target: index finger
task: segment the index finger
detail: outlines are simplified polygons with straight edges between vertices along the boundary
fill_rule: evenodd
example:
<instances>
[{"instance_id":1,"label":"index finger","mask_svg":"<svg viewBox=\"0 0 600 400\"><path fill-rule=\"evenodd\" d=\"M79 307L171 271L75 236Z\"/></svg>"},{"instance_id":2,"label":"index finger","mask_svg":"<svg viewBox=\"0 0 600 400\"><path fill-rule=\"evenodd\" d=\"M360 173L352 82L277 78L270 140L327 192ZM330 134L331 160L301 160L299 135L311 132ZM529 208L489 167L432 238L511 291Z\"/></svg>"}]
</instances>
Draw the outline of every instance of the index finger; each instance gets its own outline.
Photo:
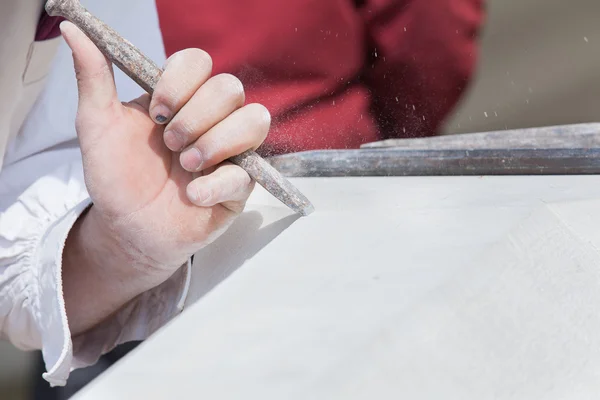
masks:
<instances>
[{"instance_id":1,"label":"index finger","mask_svg":"<svg viewBox=\"0 0 600 400\"><path fill-rule=\"evenodd\" d=\"M167 61L162 75L155 88L150 106L149 113L152 119L158 124L167 124L179 110L191 99L194 94L208 79L212 72L212 59L206 52L200 49L186 49L172 55Z\"/></svg>"}]
</instances>

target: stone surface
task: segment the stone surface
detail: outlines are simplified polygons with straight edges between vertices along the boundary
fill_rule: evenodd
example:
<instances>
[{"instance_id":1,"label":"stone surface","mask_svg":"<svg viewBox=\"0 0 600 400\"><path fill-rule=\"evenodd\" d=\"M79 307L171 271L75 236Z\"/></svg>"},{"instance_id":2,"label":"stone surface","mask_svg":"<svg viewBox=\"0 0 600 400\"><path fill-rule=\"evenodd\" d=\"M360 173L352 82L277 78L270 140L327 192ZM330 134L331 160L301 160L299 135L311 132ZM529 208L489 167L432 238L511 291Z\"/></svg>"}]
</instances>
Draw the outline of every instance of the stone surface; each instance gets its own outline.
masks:
<instances>
[{"instance_id":1,"label":"stone surface","mask_svg":"<svg viewBox=\"0 0 600 400\"><path fill-rule=\"evenodd\" d=\"M317 211L309 217L300 219L260 189L253 195L248 210L224 236L196 257L187 310L80 394L78 399L139 398L384 399L529 399L596 398L600 385L600 176L541 176L537 177L446 177L293 179L294 183L313 200Z\"/></svg>"}]
</instances>

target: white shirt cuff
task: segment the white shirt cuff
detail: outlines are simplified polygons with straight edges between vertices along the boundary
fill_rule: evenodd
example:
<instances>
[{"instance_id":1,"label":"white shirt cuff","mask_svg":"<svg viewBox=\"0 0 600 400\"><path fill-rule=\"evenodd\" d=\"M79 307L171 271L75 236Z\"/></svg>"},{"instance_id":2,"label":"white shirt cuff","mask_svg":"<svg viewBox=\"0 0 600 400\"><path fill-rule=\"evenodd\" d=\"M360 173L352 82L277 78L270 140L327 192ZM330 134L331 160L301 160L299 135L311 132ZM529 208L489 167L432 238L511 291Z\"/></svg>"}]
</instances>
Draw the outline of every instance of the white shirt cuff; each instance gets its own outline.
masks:
<instances>
[{"instance_id":1,"label":"white shirt cuff","mask_svg":"<svg viewBox=\"0 0 600 400\"><path fill-rule=\"evenodd\" d=\"M43 236L33 265L37 265L37 284L39 292L34 301L38 303L35 319L39 329L43 355L48 372L42 375L52 386L64 386L70 373L73 369L94 364L100 356L122 343L146 338L182 311L190 283L191 263L183 266L165 282L155 288L136 297L108 319L85 333L73 338L69 329L62 289L62 254L69 231L79 216L90 204L90 199L82 202L53 224Z\"/></svg>"}]
</instances>

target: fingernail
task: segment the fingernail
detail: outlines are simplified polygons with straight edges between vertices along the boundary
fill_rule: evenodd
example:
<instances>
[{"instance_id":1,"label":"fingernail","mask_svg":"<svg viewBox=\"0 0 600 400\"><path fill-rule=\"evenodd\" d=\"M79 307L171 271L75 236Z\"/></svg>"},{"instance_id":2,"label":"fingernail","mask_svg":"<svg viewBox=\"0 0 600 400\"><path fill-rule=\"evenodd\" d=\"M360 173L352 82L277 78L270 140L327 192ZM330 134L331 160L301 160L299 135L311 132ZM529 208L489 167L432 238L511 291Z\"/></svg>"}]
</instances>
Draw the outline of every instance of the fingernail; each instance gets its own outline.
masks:
<instances>
[{"instance_id":1,"label":"fingernail","mask_svg":"<svg viewBox=\"0 0 600 400\"><path fill-rule=\"evenodd\" d=\"M180 156L180 162L183 168L189 171L196 171L200 170L203 159L201 154L199 150L194 147L191 147L183 152Z\"/></svg>"},{"instance_id":2,"label":"fingernail","mask_svg":"<svg viewBox=\"0 0 600 400\"><path fill-rule=\"evenodd\" d=\"M180 151L185 145L185 143L183 139L177 132L170 130L169 130L164 133L164 141L166 145L170 150L175 151Z\"/></svg>"},{"instance_id":3,"label":"fingernail","mask_svg":"<svg viewBox=\"0 0 600 400\"><path fill-rule=\"evenodd\" d=\"M167 122L169 120L171 116L171 112L170 111L166 106L162 105L158 105L154 107L153 108L151 114L153 117L155 122L159 124L163 124Z\"/></svg>"},{"instance_id":4,"label":"fingernail","mask_svg":"<svg viewBox=\"0 0 600 400\"><path fill-rule=\"evenodd\" d=\"M210 191L206 191L199 189L197 185L189 184L186 190L189 200L193 203L197 205L202 205L206 203L210 199L211 195Z\"/></svg>"}]
</instances>

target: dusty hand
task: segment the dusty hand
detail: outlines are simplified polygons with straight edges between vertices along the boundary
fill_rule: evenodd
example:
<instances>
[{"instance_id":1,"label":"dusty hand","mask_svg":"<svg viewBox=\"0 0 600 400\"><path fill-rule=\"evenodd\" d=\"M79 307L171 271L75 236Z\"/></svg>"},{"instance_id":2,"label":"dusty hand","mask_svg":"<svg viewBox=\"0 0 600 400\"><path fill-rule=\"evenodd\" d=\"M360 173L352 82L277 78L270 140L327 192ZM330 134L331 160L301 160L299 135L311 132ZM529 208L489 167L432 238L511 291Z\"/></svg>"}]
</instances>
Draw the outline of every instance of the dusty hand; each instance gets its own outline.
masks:
<instances>
[{"instance_id":1,"label":"dusty hand","mask_svg":"<svg viewBox=\"0 0 600 400\"><path fill-rule=\"evenodd\" d=\"M205 52L195 49L184 50L171 57L151 99L147 94L125 105L118 101L111 65L93 44L73 24L63 24L63 34L73 52L79 90L79 107L76 125L83 158L86 185L94 204L86 217L118 247L115 251L123 252L133 267L144 268L149 272L167 276L184 263L194 253L218 236L241 211L253 187L250 177L241 168L223 161L246 150L258 147L266 137L270 123L269 112L257 103L244 106L244 92L241 83L231 75L218 75L211 78L212 61Z\"/></svg>"}]
</instances>

